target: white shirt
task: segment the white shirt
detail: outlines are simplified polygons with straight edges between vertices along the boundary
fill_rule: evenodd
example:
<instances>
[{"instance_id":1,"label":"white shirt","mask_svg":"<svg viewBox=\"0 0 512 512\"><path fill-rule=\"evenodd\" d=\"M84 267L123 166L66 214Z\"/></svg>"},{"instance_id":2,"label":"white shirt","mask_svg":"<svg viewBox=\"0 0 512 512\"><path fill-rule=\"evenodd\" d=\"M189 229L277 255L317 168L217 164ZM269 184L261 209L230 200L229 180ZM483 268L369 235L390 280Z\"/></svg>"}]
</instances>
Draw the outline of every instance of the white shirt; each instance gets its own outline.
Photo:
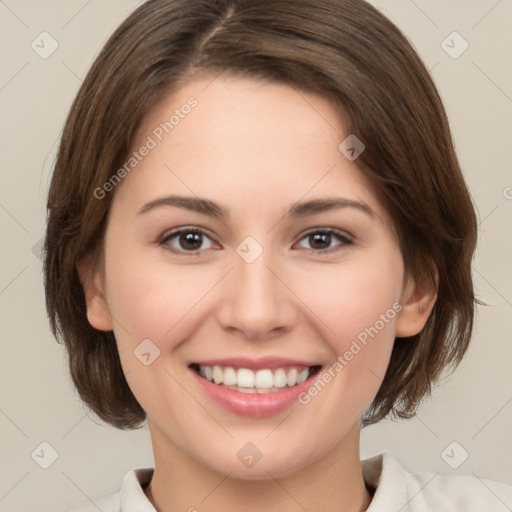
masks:
<instances>
[{"instance_id":1,"label":"white shirt","mask_svg":"<svg viewBox=\"0 0 512 512\"><path fill-rule=\"evenodd\" d=\"M362 461L364 479L367 486L374 488L375 492L367 512L510 512L512 508L512 486L503 483L474 476L446 475L433 473L413 474L406 471L392 455L384 453ZM120 491L91 502L68 509L64 512L106 512L156 512L142 489L151 480L154 468L133 468L125 476ZM190 505L201 511L200 502Z\"/></svg>"}]
</instances>

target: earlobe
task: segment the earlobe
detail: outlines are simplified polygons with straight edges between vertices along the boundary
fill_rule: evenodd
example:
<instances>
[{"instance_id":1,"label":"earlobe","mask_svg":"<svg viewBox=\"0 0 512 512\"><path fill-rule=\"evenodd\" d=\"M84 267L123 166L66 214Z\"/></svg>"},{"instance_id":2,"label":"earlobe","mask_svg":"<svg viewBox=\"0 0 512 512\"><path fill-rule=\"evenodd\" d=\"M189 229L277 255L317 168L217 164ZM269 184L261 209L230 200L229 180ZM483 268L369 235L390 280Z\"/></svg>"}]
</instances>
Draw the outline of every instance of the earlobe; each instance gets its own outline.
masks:
<instances>
[{"instance_id":1,"label":"earlobe","mask_svg":"<svg viewBox=\"0 0 512 512\"><path fill-rule=\"evenodd\" d=\"M109 331L113 329L113 325L107 301L105 297L103 284L99 272L93 269L91 263L90 258L86 257L78 262L76 266L80 281L82 285L84 292L86 304L87 318L92 327L104 331Z\"/></svg>"},{"instance_id":2,"label":"earlobe","mask_svg":"<svg viewBox=\"0 0 512 512\"><path fill-rule=\"evenodd\" d=\"M437 299L437 291L425 284L424 286L417 286L411 277L404 288L402 296L402 309L398 314L395 326L396 330L396 337L408 337L416 335L423 329L431 313ZM436 271L436 290L438 282L438 275Z\"/></svg>"}]
</instances>

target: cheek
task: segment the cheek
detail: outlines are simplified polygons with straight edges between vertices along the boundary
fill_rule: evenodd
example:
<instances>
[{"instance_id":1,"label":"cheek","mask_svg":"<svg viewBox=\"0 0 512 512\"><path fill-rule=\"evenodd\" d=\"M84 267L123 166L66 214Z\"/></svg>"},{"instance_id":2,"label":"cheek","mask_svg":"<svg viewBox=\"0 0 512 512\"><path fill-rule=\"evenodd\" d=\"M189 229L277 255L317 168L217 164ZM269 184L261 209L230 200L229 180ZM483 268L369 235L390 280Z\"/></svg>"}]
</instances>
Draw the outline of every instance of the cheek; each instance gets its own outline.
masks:
<instances>
[{"instance_id":1,"label":"cheek","mask_svg":"<svg viewBox=\"0 0 512 512\"><path fill-rule=\"evenodd\" d=\"M343 262L338 265L325 265L312 271L308 280L296 281L302 282L296 294L305 298L304 302L317 318L317 324L321 324L326 337L337 354L341 354L350 348L352 340L360 339L363 343L365 337L376 336L376 330L380 338L394 338L394 326L400 295L403 272L402 259L391 254L386 258L382 257L377 261L367 258Z\"/></svg>"},{"instance_id":2,"label":"cheek","mask_svg":"<svg viewBox=\"0 0 512 512\"><path fill-rule=\"evenodd\" d=\"M330 400L332 407L329 411L340 422L347 421L347 414L354 419L360 416L373 399L379 388L385 373L394 342L396 317L401 308L399 301L403 274L403 266L400 254L390 250L387 258L381 254L377 261L367 258L361 258L356 261L345 262L336 269L332 266L316 272L309 290L304 289L300 292L308 297L307 304L311 310L318 314L325 338L331 350L332 363L318 375L321 381L311 395L303 397L303 403L307 403L324 385L330 390L322 396L333 393Z\"/></svg>"},{"instance_id":3,"label":"cheek","mask_svg":"<svg viewBox=\"0 0 512 512\"><path fill-rule=\"evenodd\" d=\"M193 266L185 267L162 262L144 263L144 259L133 250L133 255L117 259L112 251L110 262L106 261L106 274L108 278L106 284L110 311L114 319L114 330L122 366L129 386L139 402L148 413L162 410L162 388L174 397L172 405L166 414L170 414L177 424L180 420L176 418L186 405L180 385L169 376L173 374L173 366L165 355L171 353L179 344L188 339L197 327L196 307L200 307L199 301L213 285L215 276L199 271ZM144 353L149 353L149 357L144 362Z\"/></svg>"},{"instance_id":4,"label":"cheek","mask_svg":"<svg viewBox=\"0 0 512 512\"><path fill-rule=\"evenodd\" d=\"M388 251L363 255L335 266L327 265L311 274L309 285L300 290L301 296L307 297L306 305L317 315L316 325L320 326L331 354L331 364L320 373L319 377L323 382L316 386L319 390L325 385L330 391L334 410L329 410L340 422L346 421L347 410L354 419L362 414L377 392L384 377L394 342L396 317L401 308L399 301L403 277L403 263L399 252L390 247ZM311 396L304 396L304 403L308 402ZM312 390L313 395L318 391Z\"/></svg>"},{"instance_id":5,"label":"cheek","mask_svg":"<svg viewBox=\"0 0 512 512\"><path fill-rule=\"evenodd\" d=\"M214 282L214 276L206 275L193 266L188 267L161 263L155 263L151 265L141 265L141 259L125 257L120 265L112 264L107 270L107 290L110 310L114 318L114 325L117 325L116 334L121 350L135 347L144 339L149 338L162 349L172 348L170 344L179 342L180 336L193 320L192 311Z\"/></svg>"}]
</instances>

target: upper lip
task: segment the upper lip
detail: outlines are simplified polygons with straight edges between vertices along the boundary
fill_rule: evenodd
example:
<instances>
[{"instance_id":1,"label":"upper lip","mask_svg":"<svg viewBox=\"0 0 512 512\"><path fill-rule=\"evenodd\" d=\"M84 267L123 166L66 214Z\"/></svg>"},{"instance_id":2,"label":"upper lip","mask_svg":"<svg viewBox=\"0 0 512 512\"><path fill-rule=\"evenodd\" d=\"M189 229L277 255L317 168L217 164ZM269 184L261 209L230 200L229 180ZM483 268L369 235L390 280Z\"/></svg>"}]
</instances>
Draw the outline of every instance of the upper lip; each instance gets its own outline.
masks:
<instances>
[{"instance_id":1,"label":"upper lip","mask_svg":"<svg viewBox=\"0 0 512 512\"><path fill-rule=\"evenodd\" d=\"M195 361L190 364L195 364L203 366L214 366L238 368L244 368L253 370L268 369L274 369L286 367L303 367L320 366L320 364L307 361L276 356L267 356L255 359L246 357L209 359L207 360Z\"/></svg>"}]
</instances>

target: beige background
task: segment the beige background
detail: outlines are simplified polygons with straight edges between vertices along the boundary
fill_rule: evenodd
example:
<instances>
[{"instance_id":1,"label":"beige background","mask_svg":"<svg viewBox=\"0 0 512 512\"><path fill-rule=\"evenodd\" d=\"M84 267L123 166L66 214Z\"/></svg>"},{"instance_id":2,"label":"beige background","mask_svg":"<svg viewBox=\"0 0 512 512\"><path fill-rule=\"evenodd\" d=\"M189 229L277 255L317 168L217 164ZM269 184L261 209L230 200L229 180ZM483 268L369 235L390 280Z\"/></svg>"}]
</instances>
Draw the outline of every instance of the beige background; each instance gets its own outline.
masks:
<instances>
[{"instance_id":1,"label":"beige background","mask_svg":"<svg viewBox=\"0 0 512 512\"><path fill-rule=\"evenodd\" d=\"M36 252L44 231L46 193L57 141L69 106L91 62L112 31L136 5L136 1L118 0L0 0L0 41L1 45L0 94L1 185L0 192L0 330L2 351L0 405L0 511L54 511L119 490L123 476L132 467L153 465L151 446L147 429L124 433L90 420L70 384L62 348L50 335L45 312L41 264ZM407 34L432 72L448 111L460 160L480 214L480 241L473 269L478 295L491 306L479 309L472 347L460 368L421 410L417 419L402 423L385 422L362 432L362 457L386 450L394 453L409 470L471 474L512 483L512 335L512 257L512 154L511 150L512 88L512 0L373 0ZM56 51L44 60L30 45L45 30L59 43ZM441 43L456 30L470 46L456 60L446 53ZM43 446L45 458L30 457L43 441L49 443L59 456L46 470L34 461L47 462L51 449ZM452 52L462 49L462 40L455 35L446 40ZM470 457L456 469L451 468L461 463L466 451Z\"/></svg>"}]
</instances>

